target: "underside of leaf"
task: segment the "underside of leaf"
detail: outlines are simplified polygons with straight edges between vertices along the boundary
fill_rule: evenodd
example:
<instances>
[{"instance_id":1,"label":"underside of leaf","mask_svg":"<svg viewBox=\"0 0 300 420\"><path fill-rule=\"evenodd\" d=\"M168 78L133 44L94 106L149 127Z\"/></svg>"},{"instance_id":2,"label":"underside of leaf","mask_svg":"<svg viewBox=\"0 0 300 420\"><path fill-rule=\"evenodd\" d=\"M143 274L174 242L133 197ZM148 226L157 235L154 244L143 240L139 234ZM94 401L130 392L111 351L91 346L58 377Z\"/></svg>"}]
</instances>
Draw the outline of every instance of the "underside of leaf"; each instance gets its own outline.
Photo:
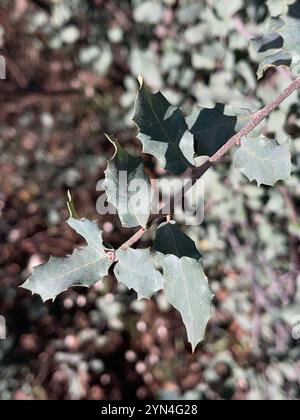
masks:
<instances>
[{"instance_id":1,"label":"underside of leaf","mask_svg":"<svg viewBox=\"0 0 300 420\"><path fill-rule=\"evenodd\" d=\"M129 228L139 226L145 227L148 221L151 209L151 186L149 178L144 169L143 160L139 157L133 156L123 149L114 137L107 136L110 141L115 145L115 154L108 162L107 168L105 172L105 179L102 185L105 190L109 202L114 205L118 212L119 217L123 226Z\"/></svg>"},{"instance_id":2,"label":"underside of leaf","mask_svg":"<svg viewBox=\"0 0 300 420\"><path fill-rule=\"evenodd\" d=\"M300 45L299 41L300 31L300 0L295 1L297 2L289 2L291 3L288 9L288 14L277 17L270 20L267 32L264 36L255 40L253 45L260 58L260 63L258 71L258 78L262 77L268 68L276 66L286 66L291 68L292 72L296 75L300 75Z\"/></svg>"},{"instance_id":3,"label":"underside of leaf","mask_svg":"<svg viewBox=\"0 0 300 420\"><path fill-rule=\"evenodd\" d=\"M165 294L168 301L172 306L180 312L187 331L188 340L191 344L194 351L198 343L204 339L206 328L212 312L212 302L213 296L209 287L208 282L200 262L190 258L186 257L179 258L174 255L166 256L161 256L161 261L165 283Z\"/></svg>"},{"instance_id":4,"label":"underside of leaf","mask_svg":"<svg viewBox=\"0 0 300 420\"><path fill-rule=\"evenodd\" d=\"M126 250L119 249L116 254L118 261L114 269L115 275L119 282L121 282L126 285L129 289L133 289L137 294L139 299L148 299L158 291L162 289L164 284L163 278L159 271L156 270L151 253L149 249L134 249L130 248Z\"/></svg>"},{"instance_id":5,"label":"underside of leaf","mask_svg":"<svg viewBox=\"0 0 300 420\"><path fill-rule=\"evenodd\" d=\"M31 277L26 281L22 287L28 289L34 294L40 295L45 302L50 299L54 300L56 296L71 287L76 286L84 286L89 287L107 275L111 263L107 257L102 241L102 233L95 222L83 219L79 220L78 219L70 218L67 223L79 234L84 237L88 245L84 248L80 250L75 250L73 254L69 257L61 258L51 257L47 263L34 268Z\"/></svg>"}]
</instances>

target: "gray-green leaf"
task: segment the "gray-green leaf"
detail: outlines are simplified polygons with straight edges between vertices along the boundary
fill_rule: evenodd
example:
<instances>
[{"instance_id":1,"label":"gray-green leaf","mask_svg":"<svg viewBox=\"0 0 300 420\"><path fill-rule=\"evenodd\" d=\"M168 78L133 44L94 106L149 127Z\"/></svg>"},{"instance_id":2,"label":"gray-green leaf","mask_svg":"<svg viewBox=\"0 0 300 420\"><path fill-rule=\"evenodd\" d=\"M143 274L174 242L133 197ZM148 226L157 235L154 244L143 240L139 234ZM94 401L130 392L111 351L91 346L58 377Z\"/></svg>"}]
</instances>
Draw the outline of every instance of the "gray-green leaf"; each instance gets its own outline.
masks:
<instances>
[{"instance_id":1,"label":"gray-green leaf","mask_svg":"<svg viewBox=\"0 0 300 420\"><path fill-rule=\"evenodd\" d=\"M51 257L47 263L34 268L32 276L26 281L22 287L29 290L34 294L39 294L45 302L50 299L54 300L57 295L73 286L84 286L89 287L108 274L108 271L111 264L106 255L102 242L102 233L98 228L96 223L86 220L77 220L70 217L68 224L87 240L88 246L80 250L75 250L71 257L59 258Z\"/></svg>"},{"instance_id":2,"label":"gray-green leaf","mask_svg":"<svg viewBox=\"0 0 300 420\"><path fill-rule=\"evenodd\" d=\"M160 273L155 268L151 253L149 249L134 249L130 248L126 250L119 249L116 254L118 262L113 270L118 281L126 285L130 289L135 290L138 296L138 299L148 299L155 293L163 288L164 279Z\"/></svg>"},{"instance_id":3,"label":"gray-green leaf","mask_svg":"<svg viewBox=\"0 0 300 420\"><path fill-rule=\"evenodd\" d=\"M182 173L192 164L189 161L191 154L191 145L186 143L188 127L184 117L180 109L172 106L162 94L161 92L152 95L141 80L141 86L137 98L135 106L135 114L133 119L139 129L138 137L141 141L143 145L143 152L154 156L159 160L161 167L177 175Z\"/></svg>"},{"instance_id":4,"label":"gray-green leaf","mask_svg":"<svg viewBox=\"0 0 300 420\"><path fill-rule=\"evenodd\" d=\"M291 174L291 155L287 144L279 145L276 140L269 139L261 135L258 139L244 138L242 139L241 146L236 152L234 156L234 166L242 172L251 182L255 180L259 186L262 184L273 186L278 180L285 180L289 178Z\"/></svg>"},{"instance_id":5,"label":"gray-green leaf","mask_svg":"<svg viewBox=\"0 0 300 420\"><path fill-rule=\"evenodd\" d=\"M105 172L105 179L102 184L108 197L108 201L116 207L120 219L123 226L128 227L132 227L141 226L145 227L148 221L151 209L151 187L148 175L145 173L142 158L133 156L123 149L115 138L111 136L106 137L112 142L115 147L115 154L108 162L107 168Z\"/></svg>"},{"instance_id":6,"label":"gray-green leaf","mask_svg":"<svg viewBox=\"0 0 300 420\"><path fill-rule=\"evenodd\" d=\"M166 297L170 304L180 312L187 331L188 339L192 346L193 352L199 342L204 339L206 328L212 312L212 303L213 296L209 287L208 282L200 262L190 258L186 257L179 258L174 255L162 256L161 261L164 279L165 293Z\"/></svg>"},{"instance_id":7,"label":"gray-green leaf","mask_svg":"<svg viewBox=\"0 0 300 420\"><path fill-rule=\"evenodd\" d=\"M155 250L165 255L174 255L179 258L184 257L189 257L198 260L202 259L202 256L196 247L195 243L185 234L181 230L178 225L173 221L164 223L159 226L156 232L154 247Z\"/></svg>"}]
</instances>

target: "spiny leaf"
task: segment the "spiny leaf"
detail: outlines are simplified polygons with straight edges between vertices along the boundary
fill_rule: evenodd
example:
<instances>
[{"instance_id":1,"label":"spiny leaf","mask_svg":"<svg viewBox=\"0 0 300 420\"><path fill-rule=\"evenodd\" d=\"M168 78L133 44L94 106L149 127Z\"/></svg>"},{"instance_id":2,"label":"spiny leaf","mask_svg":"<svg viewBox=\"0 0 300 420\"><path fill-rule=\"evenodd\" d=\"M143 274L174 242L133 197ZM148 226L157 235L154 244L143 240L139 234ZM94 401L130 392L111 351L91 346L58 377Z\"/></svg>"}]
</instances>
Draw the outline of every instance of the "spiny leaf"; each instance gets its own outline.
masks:
<instances>
[{"instance_id":1,"label":"spiny leaf","mask_svg":"<svg viewBox=\"0 0 300 420\"><path fill-rule=\"evenodd\" d=\"M115 206L118 212L122 225L126 227L132 227L141 226L145 227L148 221L151 209L151 187L149 178L145 172L142 158L133 156L123 149L115 138L111 136L106 136L113 144L115 148L115 154L108 162L107 168L105 172L105 179L102 185L106 192L109 202Z\"/></svg>"},{"instance_id":2,"label":"spiny leaf","mask_svg":"<svg viewBox=\"0 0 300 420\"><path fill-rule=\"evenodd\" d=\"M185 119L180 109L172 106L162 94L161 92L152 95L141 79L140 81L140 89L136 100L134 120L139 129L138 137L141 141L143 145L143 152L148 153L156 157L159 161L161 166L167 170L177 175L183 173L191 164L188 159L191 155L190 151L192 146L186 143L186 136L188 129Z\"/></svg>"},{"instance_id":3,"label":"spiny leaf","mask_svg":"<svg viewBox=\"0 0 300 420\"><path fill-rule=\"evenodd\" d=\"M167 256L161 255L161 263L163 271L165 292L166 297L169 303L180 312L187 331L188 339L192 346L193 352L199 342L203 340L205 335L205 331L212 312L211 304L213 296L210 290L207 279L200 262L194 259L186 257L179 258L174 255Z\"/></svg>"},{"instance_id":4,"label":"spiny leaf","mask_svg":"<svg viewBox=\"0 0 300 420\"><path fill-rule=\"evenodd\" d=\"M26 281L22 287L29 290L34 294L39 294L42 298L44 302L50 299L54 300L56 296L71 287L76 286L84 286L88 287L92 285L108 274L110 264L106 256L98 254L92 247L89 246L81 250L75 250L71 257L63 258L55 258L51 257L47 264L34 268L32 276Z\"/></svg>"},{"instance_id":5,"label":"spiny leaf","mask_svg":"<svg viewBox=\"0 0 300 420\"><path fill-rule=\"evenodd\" d=\"M156 232L154 247L155 250L165 255L174 255L180 258L184 256L200 260L202 256L196 247L195 243L185 234L181 230L177 224L173 221L164 223L159 226Z\"/></svg>"},{"instance_id":6,"label":"spiny leaf","mask_svg":"<svg viewBox=\"0 0 300 420\"><path fill-rule=\"evenodd\" d=\"M138 299L148 299L155 293L163 288L163 278L159 271L155 269L151 253L149 249L134 249L130 248L126 250L119 249L116 253L118 261L114 269L114 272L118 281L123 283L130 289L135 290L138 296Z\"/></svg>"},{"instance_id":7,"label":"spiny leaf","mask_svg":"<svg viewBox=\"0 0 300 420\"><path fill-rule=\"evenodd\" d=\"M98 228L96 223L86 220L77 220L70 217L68 224L87 240L88 246L80 250L75 250L73 254L69 257L63 258L57 258L51 257L47 263L34 268L32 276L26 281L22 287L28 289L34 294L39 294L45 302L50 299L54 300L57 295L73 286L90 286L108 274L108 271L111 264L106 255L102 242L102 233Z\"/></svg>"},{"instance_id":8,"label":"spiny leaf","mask_svg":"<svg viewBox=\"0 0 300 420\"><path fill-rule=\"evenodd\" d=\"M261 60L258 71L258 78L262 77L267 69L271 67L284 65L291 68L292 72L298 76L300 73L300 44L299 40L300 34L300 0L297 0L296 2L290 5L287 14L270 20L267 34L260 38L254 41L254 46L258 54L262 57Z\"/></svg>"},{"instance_id":9,"label":"spiny leaf","mask_svg":"<svg viewBox=\"0 0 300 420\"><path fill-rule=\"evenodd\" d=\"M261 135L258 139L244 138L242 139L241 146L236 152L234 156L234 166L242 172L250 181L256 180L259 187L262 184L273 186L278 180L285 180L289 178L291 173L291 156L287 144L279 145L276 140L269 139Z\"/></svg>"},{"instance_id":10,"label":"spiny leaf","mask_svg":"<svg viewBox=\"0 0 300 420\"><path fill-rule=\"evenodd\" d=\"M100 231L96 222L85 219L79 219L70 218L67 222L69 226L85 239L88 245L93 248L96 252L103 253L104 251L102 235L102 232Z\"/></svg>"},{"instance_id":11,"label":"spiny leaf","mask_svg":"<svg viewBox=\"0 0 300 420\"><path fill-rule=\"evenodd\" d=\"M196 156L206 156L211 157L232 137L246 125L249 121L249 113L245 110L237 109L221 104L216 104L215 108L196 108L187 120L188 125L191 132L194 136L195 144L195 150Z\"/></svg>"},{"instance_id":12,"label":"spiny leaf","mask_svg":"<svg viewBox=\"0 0 300 420\"><path fill-rule=\"evenodd\" d=\"M69 213L70 218L79 219L81 219L80 218L75 208L73 201L72 196L70 192L71 191L68 191L67 196L68 197L67 206Z\"/></svg>"}]
</instances>

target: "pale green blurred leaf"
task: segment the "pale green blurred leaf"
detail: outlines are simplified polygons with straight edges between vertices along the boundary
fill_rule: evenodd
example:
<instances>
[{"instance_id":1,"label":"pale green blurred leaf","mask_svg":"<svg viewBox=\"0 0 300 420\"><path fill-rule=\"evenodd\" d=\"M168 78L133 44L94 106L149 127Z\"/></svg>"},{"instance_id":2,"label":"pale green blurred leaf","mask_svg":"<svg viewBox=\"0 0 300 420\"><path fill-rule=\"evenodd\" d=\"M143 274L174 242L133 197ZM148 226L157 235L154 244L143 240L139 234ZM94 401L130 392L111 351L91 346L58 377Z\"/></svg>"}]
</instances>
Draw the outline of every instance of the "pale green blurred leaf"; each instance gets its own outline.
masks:
<instances>
[{"instance_id":1,"label":"pale green blurred leaf","mask_svg":"<svg viewBox=\"0 0 300 420\"><path fill-rule=\"evenodd\" d=\"M161 20L163 13L163 9L162 5L158 2L148 0L150 1L144 1L134 9L134 13L133 14L135 21L141 23L156 24Z\"/></svg>"},{"instance_id":2,"label":"pale green blurred leaf","mask_svg":"<svg viewBox=\"0 0 300 420\"><path fill-rule=\"evenodd\" d=\"M214 108L195 108L193 112L187 120L188 125L191 132L194 136L195 142L195 150L196 156L212 156L233 136L245 125L249 122L249 114L244 110L235 109L218 103Z\"/></svg>"},{"instance_id":3,"label":"pale green blurred leaf","mask_svg":"<svg viewBox=\"0 0 300 420\"><path fill-rule=\"evenodd\" d=\"M274 17L285 14L288 12L289 5L293 4L297 0L267 0L267 5L271 16L275 16Z\"/></svg>"},{"instance_id":4,"label":"pale green blurred leaf","mask_svg":"<svg viewBox=\"0 0 300 420\"><path fill-rule=\"evenodd\" d=\"M134 120L139 129L138 137L141 141L143 145L143 152L148 153L156 157L159 161L162 167L171 172L178 175L185 171L190 165L188 158L184 155L185 147L180 147L183 139L185 145L186 133L188 129L185 119L180 109L172 106L160 92L152 95L143 82L141 85L136 102ZM190 158L190 147L188 147L187 154Z\"/></svg>"}]
</instances>

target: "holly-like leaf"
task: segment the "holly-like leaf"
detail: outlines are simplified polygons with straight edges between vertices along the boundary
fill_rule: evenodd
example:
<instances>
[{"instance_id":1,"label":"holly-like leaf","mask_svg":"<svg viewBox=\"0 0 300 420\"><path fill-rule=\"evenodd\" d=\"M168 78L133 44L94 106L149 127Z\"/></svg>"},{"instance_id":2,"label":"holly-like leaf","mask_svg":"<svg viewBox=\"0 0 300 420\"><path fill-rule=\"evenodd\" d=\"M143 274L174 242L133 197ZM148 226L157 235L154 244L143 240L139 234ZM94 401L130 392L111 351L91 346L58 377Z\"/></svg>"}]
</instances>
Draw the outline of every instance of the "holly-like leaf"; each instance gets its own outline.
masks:
<instances>
[{"instance_id":1,"label":"holly-like leaf","mask_svg":"<svg viewBox=\"0 0 300 420\"><path fill-rule=\"evenodd\" d=\"M259 186L262 184L273 186L278 180L285 180L290 177L292 165L291 164L291 155L287 144L279 145L276 140L261 136L257 139L245 138L242 139L241 146L236 152L234 156L234 166L242 172L251 182L255 180Z\"/></svg>"},{"instance_id":2,"label":"holly-like leaf","mask_svg":"<svg viewBox=\"0 0 300 420\"><path fill-rule=\"evenodd\" d=\"M286 66L291 68L292 72L296 75L300 75L300 44L299 40L300 34L300 0L298 0L289 6L287 15L283 15L279 17L271 19L268 25L267 34L264 36L254 41L254 46L261 59L258 71L258 78L262 77L268 68L276 66Z\"/></svg>"},{"instance_id":3,"label":"holly-like leaf","mask_svg":"<svg viewBox=\"0 0 300 420\"><path fill-rule=\"evenodd\" d=\"M88 245L96 251L94 252L104 253L103 241L102 236L102 232L100 231L96 222L85 219L79 219L70 218L67 222L69 226L85 239Z\"/></svg>"},{"instance_id":4,"label":"holly-like leaf","mask_svg":"<svg viewBox=\"0 0 300 420\"><path fill-rule=\"evenodd\" d=\"M249 121L249 113L245 110L237 109L221 104L216 104L215 108L196 108L187 120L188 126L191 132L194 136L195 146L195 153L197 157L202 156L211 157L232 137L246 125Z\"/></svg>"},{"instance_id":5,"label":"holly-like leaf","mask_svg":"<svg viewBox=\"0 0 300 420\"><path fill-rule=\"evenodd\" d=\"M166 298L171 305L180 312L187 331L188 340L191 344L194 352L196 345L203 340L205 335L205 331L212 312L212 302L213 296L209 287L208 282L200 262L192 258L185 257L179 258L174 255L165 256L161 255L161 263L163 271L165 292Z\"/></svg>"},{"instance_id":6,"label":"holly-like leaf","mask_svg":"<svg viewBox=\"0 0 300 420\"><path fill-rule=\"evenodd\" d=\"M102 185L108 197L108 201L116 207L120 219L123 226L130 228L131 227L141 226L145 227L148 221L151 209L151 187L148 175L145 173L142 158L133 156L123 149L115 138L111 136L106 136L113 144L115 148L115 154L108 162L107 168L105 172L105 179Z\"/></svg>"},{"instance_id":7,"label":"holly-like leaf","mask_svg":"<svg viewBox=\"0 0 300 420\"><path fill-rule=\"evenodd\" d=\"M180 109L173 106L166 99L161 92L153 94L147 88L142 80L140 80L140 89L136 100L134 120L139 130L138 137L143 145L143 152L155 156L160 163L161 167L177 175L182 173L193 163L188 160L191 156L191 147L193 147L193 142L189 143L185 140L189 137L188 127L184 117Z\"/></svg>"},{"instance_id":8,"label":"holly-like leaf","mask_svg":"<svg viewBox=\"0 0 300 420\"><path fill-rule=\"evenodd\" d=\"M102 242L102 233L95 222L70 218L67 223L78 233L86 239L88 246L80 250L75 250L71 257L59 258L51 257L47 263L34 268L32 276L26 281L22 287L29 290L34 294L39 294L42 298L44 302L50 299L54 300L58 294L73 286L84 286L88 287L92 285L108 274L108 271L111 264L106 255Z\"/></svg>"},{"instance_id":9,"label":"holly-like leaf","mask_svg":"<svg viewBox=\"0 0 300 420\"><path fill-rule=\"evenodd\" d=\"M156 232L154 247L155 250L165 255L176 255L178 258L185 257L183 256L192 258L196 260L201 260L202 256L196 247L195 243L185 234L181 230L174 220L170 222L164 223L159 226Z\"/></svg>"},{"instance_id":10,"label":"holly-like leaf","mask_svg":"<svg viewBox=\"0 0 300 420\"><path fill-rule=\"evenodd\" d=\"M139 299L148 299L155 293L163 288L164 280L159 271L155 268L153 259L151 254L150 249L134 249L130 248L126 250L119 249L116 254L118 262L113 270L118 281L126 285L130 289L135 290Z\"/></svg>"}]
</instances>

